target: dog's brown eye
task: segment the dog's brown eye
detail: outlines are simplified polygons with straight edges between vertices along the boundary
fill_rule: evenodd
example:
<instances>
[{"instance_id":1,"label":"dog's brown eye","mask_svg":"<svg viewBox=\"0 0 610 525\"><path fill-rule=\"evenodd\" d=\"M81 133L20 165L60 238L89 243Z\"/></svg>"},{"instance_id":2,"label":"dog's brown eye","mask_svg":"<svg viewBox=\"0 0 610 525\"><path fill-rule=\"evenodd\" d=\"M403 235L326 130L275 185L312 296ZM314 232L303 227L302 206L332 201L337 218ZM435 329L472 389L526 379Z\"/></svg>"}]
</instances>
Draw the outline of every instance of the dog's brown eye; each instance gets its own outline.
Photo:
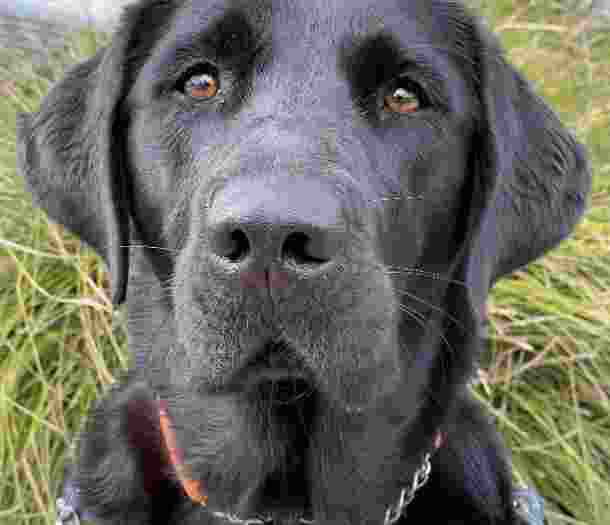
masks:
<instances>
[{"instance_id":1,"label":"dog's brown eye","mask_svg":"<svg viewBox=\"0 0 610 525\"><path fill-rule=\"evenodd\" d=\"M219 92L219 82L217 77L209 73L203 73L190 77L185 84L185 93L195 99L204 100L213 98Z\"/></svg>"},{"instance_id":2,"label":"dog's brown eye","mask_svg":"<svg viewBox=\"0 0 610 525\"><path fill-rule=\"evenodd\" d=\"M384 100L386 109L395 113L404 114L414 113L420 109L420 100L415 92L404 87L394 88L386 95Z\"/></svg>"}]
</instances>

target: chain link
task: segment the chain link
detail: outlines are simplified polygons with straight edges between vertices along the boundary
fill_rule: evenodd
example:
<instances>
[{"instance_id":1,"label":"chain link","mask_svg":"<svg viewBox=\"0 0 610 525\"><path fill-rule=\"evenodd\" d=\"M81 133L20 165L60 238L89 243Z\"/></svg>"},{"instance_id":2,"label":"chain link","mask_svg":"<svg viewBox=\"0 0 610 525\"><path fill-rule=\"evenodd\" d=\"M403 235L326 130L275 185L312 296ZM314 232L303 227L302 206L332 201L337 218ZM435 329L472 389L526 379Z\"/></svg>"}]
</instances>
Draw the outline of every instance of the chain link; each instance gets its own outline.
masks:
<instances>
[{"instance_id":1,"label":"chain link","mask_svg":"<svg viewBox=\"0 0 610 525\"><path fill-rule=\"evenodd\" d=\"M384 525L393 525L404 516L407 507L413 500L417 491L427 483L431 470L430 455L429 453L425 455L423 464L416 472L413 479L411 487L402 489L399 500L396 505L389 507L386 511L384 522Z\"/></svg>"},{"instance_id":2,"label":"chain link","mask_svg":"<svg viewBox=\"0 0 610 525\"><path fill-rule=\"evenodd\" d=\"M56 525L80 525L81 523L78 514L74 508L70 505L62 498L61 498L56 501L56 503L58 514Z\"/></svg>"},{"instance_id":3,"label":"chain link","mask_svg":"<svg viewBox=\"0 0 610 525\"><path fill-rule=\"evenodd\" d=\"M215 517L223 519L229 523L233 525L272 525L274 522L274 518L270 517L243 519L234 514L215 511L211 513ZM304 518L300 518L297 522L301 525L314 525L316 521L308 520Z\"/></svg>"}]
</instances>

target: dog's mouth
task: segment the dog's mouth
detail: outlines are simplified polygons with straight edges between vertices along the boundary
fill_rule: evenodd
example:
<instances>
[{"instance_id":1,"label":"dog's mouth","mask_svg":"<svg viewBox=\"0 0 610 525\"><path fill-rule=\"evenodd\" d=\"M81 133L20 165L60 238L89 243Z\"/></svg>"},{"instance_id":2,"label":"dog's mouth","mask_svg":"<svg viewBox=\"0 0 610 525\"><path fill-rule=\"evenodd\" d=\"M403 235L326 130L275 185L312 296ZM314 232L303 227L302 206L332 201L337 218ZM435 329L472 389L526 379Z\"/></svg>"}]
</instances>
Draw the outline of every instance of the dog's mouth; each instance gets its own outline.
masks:
<instances>
[{"instance_id":1,"label":"dog's mouth","mask_svg":"<svg viewBox=\"0 0 610 525\"><path fill-rule=\"evenodd\" d=\"M262 349L240 370L236 382L241 390L247 395L268 401L274 404L295 404L309 397L315 390L315 384L313 376L291 346L282 341L271 341L264 345Z\"/></svg>"},{"instance_id":2,"label":"dog's mouth","mask_svg":"<svg viewBox=\"0 0 610 525\"><path fill-rule=\"evenodd\" d=\"M250 391L263 400L267 400L272 404L280 404L287 405L296 404L306 399L314 393L314 387L307 381L300 377L292 377L283 375L276 378L265 378L257 384L254 390Z\"/></svg>"}]
</instances>

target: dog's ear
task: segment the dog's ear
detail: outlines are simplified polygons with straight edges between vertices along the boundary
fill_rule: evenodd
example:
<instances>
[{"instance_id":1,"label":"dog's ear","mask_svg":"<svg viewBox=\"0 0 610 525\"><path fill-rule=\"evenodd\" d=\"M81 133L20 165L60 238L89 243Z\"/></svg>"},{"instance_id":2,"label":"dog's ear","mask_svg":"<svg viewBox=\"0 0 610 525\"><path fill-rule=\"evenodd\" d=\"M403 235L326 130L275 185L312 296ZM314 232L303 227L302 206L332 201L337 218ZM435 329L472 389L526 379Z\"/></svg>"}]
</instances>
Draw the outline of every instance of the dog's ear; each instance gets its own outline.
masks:
<instances>
[{"instance_id":1,"label":"dog's ear","mask_svg":"<svg viewBox=\"0 0 610 525\"><path fill-rule=\"evenodd\" d=\"M569 235L585 210L586 199L591 187L591 175L584 147L578 143L543 100L535 94L532 87L515 68L506 61L497 38L479 21L474 26L479 98L483 113L473 148L473 199L464 277L474 295L475 307L481 307L493 282L500 277L530 262L552 248Z\"/></svg>"},{"instance_id":2,"label":"dog's ear","mask_svg":"<svg viewBox=\"0 0 610 525\"><path fill-rule=\"evenodd\" d=\"M122 66L125 43L118 37L111 46L91 59L75 67L59 82L55 85L44 100L38 113L20 115L17 122L18 142L18 168L34 198L36 204L45 210L50 217L77 235L103 257L111 274L113 303L120 304L125 298L128 274L129 219L126 176L121 165L122 133L118 109L123 89Z\"/></svg>"}]
</instances>

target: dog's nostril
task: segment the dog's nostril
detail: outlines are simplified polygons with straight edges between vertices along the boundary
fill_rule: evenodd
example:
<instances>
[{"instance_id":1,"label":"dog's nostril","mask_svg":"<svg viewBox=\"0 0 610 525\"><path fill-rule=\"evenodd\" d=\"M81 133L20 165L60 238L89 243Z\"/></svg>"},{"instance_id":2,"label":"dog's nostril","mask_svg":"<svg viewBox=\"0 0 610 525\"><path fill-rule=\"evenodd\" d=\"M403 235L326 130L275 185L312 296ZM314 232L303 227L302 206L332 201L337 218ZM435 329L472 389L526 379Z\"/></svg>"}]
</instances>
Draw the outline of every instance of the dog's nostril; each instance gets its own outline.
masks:
<instances>
[{"instance_id":1,"label":"dog's nostril","mask_svg":"<svg viewBox=\"0 0 610 525\"><path fill-rule=\"evenodd\" d=\"M231 232L226 248L226 254L219 254L234 263L240 262L247 257L251 249L247 235L241 230L238 229Z\"/></svg>"},{"instance_id":2,"label":"dog's nostril","mask_svg":"<svg viewBox=\"0 0 610 525\"><path fill-rule=\"evenodd\" d=\"M247 258L252 250L251 242L247 234L233 223L226 223L215 226L211 230L211 249L214 254L233 263L238 263Z\"/></svg>"},{"instance_id":3,"label":"dog's nostril","mask_svg":"<svg viewBox=\"0 0 610 525\"><path fill-rule=\"evenodd\" d=\"M286 239L282 248L282 255L284 260L290 260L299 265L320 265L329 261L331 258L324 253L324 249L319 243L315 243L311 237L301 232L296 232L289 235Z\"/></svg>"}]
</instances>

